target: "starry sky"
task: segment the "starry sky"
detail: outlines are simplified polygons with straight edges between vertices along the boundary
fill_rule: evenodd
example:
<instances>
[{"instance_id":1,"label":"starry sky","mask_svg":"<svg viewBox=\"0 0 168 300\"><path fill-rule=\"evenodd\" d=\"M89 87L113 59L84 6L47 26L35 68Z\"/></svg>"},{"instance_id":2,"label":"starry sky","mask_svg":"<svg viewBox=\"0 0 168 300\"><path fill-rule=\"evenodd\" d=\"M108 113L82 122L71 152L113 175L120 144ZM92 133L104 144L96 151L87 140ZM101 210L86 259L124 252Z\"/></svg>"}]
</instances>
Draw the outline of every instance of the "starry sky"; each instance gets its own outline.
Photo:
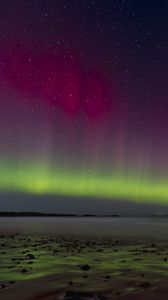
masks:
<instances>
[{"instance_id":1,"label":"starry sky","mask_svg":"<svg viewBox=\"0 0 168 300\"><path fill-rule=\"evenodd\" d=\"M167 83L168 79L168 1L132 0L28 0L0 0L0 168L0 210L30 210L84 212L95 212L127 211L167 211L168 197L168 113Z\"/></svg>"}]
</instances>

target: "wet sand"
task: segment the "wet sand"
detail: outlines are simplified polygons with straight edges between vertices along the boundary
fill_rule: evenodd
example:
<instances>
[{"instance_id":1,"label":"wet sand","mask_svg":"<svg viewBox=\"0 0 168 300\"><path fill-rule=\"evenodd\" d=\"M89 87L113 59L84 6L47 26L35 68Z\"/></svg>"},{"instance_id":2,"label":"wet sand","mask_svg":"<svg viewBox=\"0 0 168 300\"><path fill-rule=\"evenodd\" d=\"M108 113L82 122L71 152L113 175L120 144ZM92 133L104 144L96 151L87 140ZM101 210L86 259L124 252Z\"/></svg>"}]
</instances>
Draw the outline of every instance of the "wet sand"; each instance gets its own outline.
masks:
<instances>
[{"instance_id":1,"label":"wet sand","mask_svg":"<svg viewBox=\"0 0 168 300\"><path fill-rule=\"evenodd\" d=\"M32 299L64 299L64 296L67 291L86 291L97 295L101 295L108 299L167 299L168 289L168 241L163 239L136 238L136 237L123 238L94 236L86 237L79 235L59 234L25 234L8 232L0 234L0 299L5 300L11 300L20 299L25 300Z\"/></svg>"}]
</instances>

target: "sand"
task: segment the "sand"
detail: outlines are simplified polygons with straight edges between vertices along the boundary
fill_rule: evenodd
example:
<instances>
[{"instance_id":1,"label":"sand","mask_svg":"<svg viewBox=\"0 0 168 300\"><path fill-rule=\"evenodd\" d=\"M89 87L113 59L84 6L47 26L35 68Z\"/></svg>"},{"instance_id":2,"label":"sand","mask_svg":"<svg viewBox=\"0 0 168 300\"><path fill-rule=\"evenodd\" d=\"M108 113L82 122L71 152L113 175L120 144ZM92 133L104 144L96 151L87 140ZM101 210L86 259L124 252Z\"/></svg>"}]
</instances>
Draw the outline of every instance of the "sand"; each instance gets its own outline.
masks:
<instances>
[{"instance_id":1,"label":"sand","mask_svg":"<svg viewBox=\"0 0 168 300\"><path fill-rule=\"evenodd\" d=\"M0 235L0 299L5 300L11 300L20 299L25 300L34 299L64 299L64 296L67 291L86 291L97 295L101 295L108 299L149 299L167 299L168 289L168 242L163 240L154 240L133 238L91 237L86 237L78 235L55 235L6 233Z\"/></svg>"}]
</instances>

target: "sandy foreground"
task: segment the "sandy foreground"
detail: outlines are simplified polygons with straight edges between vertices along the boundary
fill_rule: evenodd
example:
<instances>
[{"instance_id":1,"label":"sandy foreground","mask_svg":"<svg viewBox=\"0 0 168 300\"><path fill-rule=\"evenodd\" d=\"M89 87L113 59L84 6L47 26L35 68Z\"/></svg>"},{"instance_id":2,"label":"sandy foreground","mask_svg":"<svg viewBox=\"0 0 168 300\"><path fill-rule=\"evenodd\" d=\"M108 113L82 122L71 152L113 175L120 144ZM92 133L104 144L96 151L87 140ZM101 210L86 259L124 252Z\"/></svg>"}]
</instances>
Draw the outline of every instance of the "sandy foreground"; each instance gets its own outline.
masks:
<instances>
[{"instance_id":1,"label":"sandy foreground","mask_svg":"<svg viewBox=\"0 0 168 300\"><path fill-rule=\"evenodd\" d=\"M107 238L63 235L54 235L50 236L41 234L37 235L10 233L0 234L0 299L5 300L11 300L20 299L25 300L46 299L50 300L59 299L84 299L84 297L75 295L69 298L67 291L74 292L88 292L91 294L89 299L94 299L95 295L99 296L103 299L167 299L168 291L168 242L163 240L156 240L132 238Z\"/></svg>"}]
</instances>

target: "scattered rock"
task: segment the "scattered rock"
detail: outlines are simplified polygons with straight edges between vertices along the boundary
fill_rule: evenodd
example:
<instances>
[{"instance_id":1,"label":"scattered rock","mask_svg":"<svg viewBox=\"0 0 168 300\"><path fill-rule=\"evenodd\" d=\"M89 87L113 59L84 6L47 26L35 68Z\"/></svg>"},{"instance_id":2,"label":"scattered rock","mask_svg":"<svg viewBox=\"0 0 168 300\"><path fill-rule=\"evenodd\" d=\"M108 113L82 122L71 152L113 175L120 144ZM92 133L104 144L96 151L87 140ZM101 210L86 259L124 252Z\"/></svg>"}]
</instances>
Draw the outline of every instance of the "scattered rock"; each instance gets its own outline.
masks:
<instances>
[{"instance_id":1,"label":"scattered rock","mask_svg":"<svg viewBox=\"0 0 168 300\"><path fill-rule=\"evenodd\" d=\"M2 289L6 287L6 285L2 283L0 283L0 289Z\"/></svg>"},{"instance_id":2,"label":"scattered rock","mask_svg":"<svg viewBox=\"0 0 168 300\"><path fill-rule=\"evenodd\" d=\"M60 252L57 250L59 249L54 249L53 252L54 253Z\"/></svg>"},{"instance_id":3,"label":"scattered rock","mask_svg":"<svg viewBox=\"0 0 168 300\"><path fill-rule=\"evenodd\" d=\"M17 282L12 280L8 282L11 284L15 284Z\"/></svg>"},{"instance_id":4,"label":"scattered rock","mask_svg":"<svg viewBox=\"0 0 168 300\"><path fill-rule=\"evenodd\" d=\"M94 296L94 295L88 292L86 292L78 291L80 292L76 291L66 291L66 294L65 292L64 298L72 298L70 299L75 298L93 298Z\"/></svg>"},{"instance_id":5,"label":"scattered rock","mask_svg":"<svg viewBox=\"0 0 168 300\"><path fill-rule=\"evenodd\" d=\"M103 249L99 248L98 250L97 248L97 252L103 252Z\"/></svg>"},{"instance_id":6,"label":"scattered rock","mask_svg":"<svg viewBox=\"0 0 168 300\"><path fill-rule=\"evenodd\" d=\"M91 267L87 264L83 264L85 265L81 265L80 268L80 269L84 271L88 271L90 268Z\"/></svg>"},{"instance_id":7,"label":"scattered rock","mask_svg":"<svg viewBox=\"0 0 168 300\"><path fill-rule=\"evenodd\" d=\"M117 290L115 293L116 296L119 296L120 294L119 290L118 292Z\"/></svg>"},{"instance_id":8,"label":"scattered rock","mask_svg":"<svg viewBox=\"0 0 168 300\"><path fill-rule=\"evenodd\" d=\"M96 294L93 294L89 292L75 291L67 291L64 296L64 299L72 300L76 299L81 300L89 299L92 300L96 299L94 300L106 300L106 298L104 296Z\"/></svg>"},{"instance_id":9,"label":"scattered rock","mask_svg":"<svg viewBox=\"0 0 168 300\"><path fill-rule=\"evenodd\" d=\"M23 273L27 273L29 271L25 268L24 268L20 271Z\"/></svg>"},{"instance_id":10,"label":"scattered rock","mask_svg":"<svg viewBox=\"0 0 168 300\"><path fill-rule=\"evenodd\" d=\"M110 275L107 275L106 274L105 279L109 280L111 277Z\"/></svg>"},{"instance_id":11,"label":"scattered rock","mask_svg":"<svg viewBox=\"0 0 168 300\"><path fill-rule=\"evenodd\" d=\"M31 260L35 259L35 256L33 254L29 253L25 256L26 261L27 260Z\"/></svg>"},{"instance_id":12,"label":"scattered rock","mask_svg":"<svg viewBox=\"0 0 168 300\"><path fill-rule=\"evenodd\" d=\"M16 261L16 258L12 258L12 261Z\"/></svg>"},{"instance_id":13,"label":"scattered rock","mask_svg":"<svg viewBox=\"0 0 168 300\"><path fill-rule=\"evenodd\" d=\"M139 284L139 288L140 287L144 289L150 288L151 286L152 285L148 282L142 282Z\"/></svg>"}]
</instances>

